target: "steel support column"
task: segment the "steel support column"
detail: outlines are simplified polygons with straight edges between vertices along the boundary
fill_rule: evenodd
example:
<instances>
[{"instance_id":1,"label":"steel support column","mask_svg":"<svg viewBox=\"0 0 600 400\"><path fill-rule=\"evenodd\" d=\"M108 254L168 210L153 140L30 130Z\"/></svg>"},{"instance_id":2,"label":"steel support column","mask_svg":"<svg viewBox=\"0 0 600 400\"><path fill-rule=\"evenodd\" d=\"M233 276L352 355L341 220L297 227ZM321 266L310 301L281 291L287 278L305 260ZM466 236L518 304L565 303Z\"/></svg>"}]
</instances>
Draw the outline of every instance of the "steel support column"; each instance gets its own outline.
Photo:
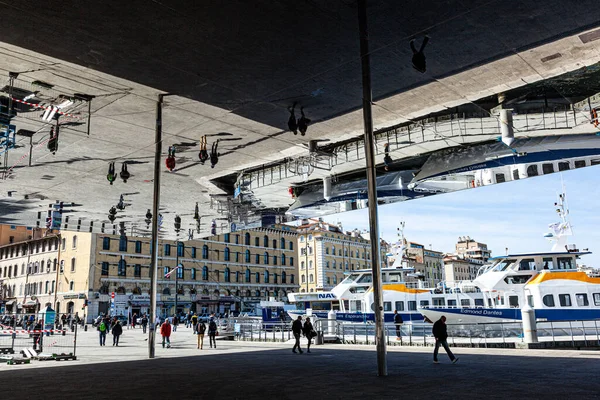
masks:
<instances>
[{"instance_id":1,"label":"steel support column","mask_svg":"<svg viewBox=\"0 0 600 400\"><path fill-rule=\"evenodd\" d=\"M376 178L374 148L374 141L372 111L371 75L370 66L369 41L367 26L367 0L358 0L358 18L360 34L360 50L362 74L364 132L366 167L368 190L368 199L369 221L371 252L372 274L374 297L375 333L377 357L378 376L387 376L387 358L384 325L382 282L380 266L381 258L379 234Z\"/></svg>"}]
</instances>

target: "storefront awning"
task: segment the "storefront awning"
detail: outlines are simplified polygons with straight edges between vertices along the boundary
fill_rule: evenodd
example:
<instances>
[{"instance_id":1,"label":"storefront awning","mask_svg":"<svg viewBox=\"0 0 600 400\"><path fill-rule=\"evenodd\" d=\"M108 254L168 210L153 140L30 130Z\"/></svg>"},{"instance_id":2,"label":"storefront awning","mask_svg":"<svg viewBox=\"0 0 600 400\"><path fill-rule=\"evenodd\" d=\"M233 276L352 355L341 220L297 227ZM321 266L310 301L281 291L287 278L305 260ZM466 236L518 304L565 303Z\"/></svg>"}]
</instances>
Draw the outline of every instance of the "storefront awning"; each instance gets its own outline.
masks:
<instances>
[{"instance_id":1,"label":"storefront awning","mask_svg":"<svg viewBox=\"0 0 600 400\"><path fill-rule=\"evenodd\" d=\"M12 306L15 302L15 300L11 300L9 301L8 301L4 304L7 306Z\"/></svg>"},{"instance_id":2,"label":"storefront awning","mask_svg":"<svg viewBox=\"0 0 600 400\"><path fill-rule=\"evenodd\" d=\"M32 307L37 305L37 302L32 300L30 300L26 301L23 305L25 307Z\"/></svg>"}]
</instances>

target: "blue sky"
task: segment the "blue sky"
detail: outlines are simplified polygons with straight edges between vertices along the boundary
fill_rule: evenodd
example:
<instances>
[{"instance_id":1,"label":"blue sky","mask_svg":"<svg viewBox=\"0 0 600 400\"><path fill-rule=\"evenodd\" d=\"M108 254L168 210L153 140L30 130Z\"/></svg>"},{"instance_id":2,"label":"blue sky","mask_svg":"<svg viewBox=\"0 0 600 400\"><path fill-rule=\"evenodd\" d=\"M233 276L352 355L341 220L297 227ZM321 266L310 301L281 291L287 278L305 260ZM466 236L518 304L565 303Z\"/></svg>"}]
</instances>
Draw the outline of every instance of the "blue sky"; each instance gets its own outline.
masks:
<instances>
[{"instance_id":1,"label":"blue sky","mask_svg":"<svg viewBox=\"0 0 600 400\"><path fill-rule=\"evenodd\" d=\"M487 244L493 255L505 254L505 247L509 248L510 253L530 252L550 250L551 244L541 236L548 231L548 224L559 221L554 210L554 204L561 189L561 174L557 173L543 176L413 200L379 207L379 229L381 237L389 241L395 241L399 222L406 221L405 234L407 239L444 252L452 252L459 236L469 236L473 239ZM582 263L600 269L600 213L597 208L600 203L600 165L561 173L565 187L570 212L569 219L573 227L573 235L568 242L577 244L579 249L587 248L596 253L581 258ZM326 221L332 223L341 222L345 230L369 228L367 209L324 217Z\"/></svg>"}]
</instances>

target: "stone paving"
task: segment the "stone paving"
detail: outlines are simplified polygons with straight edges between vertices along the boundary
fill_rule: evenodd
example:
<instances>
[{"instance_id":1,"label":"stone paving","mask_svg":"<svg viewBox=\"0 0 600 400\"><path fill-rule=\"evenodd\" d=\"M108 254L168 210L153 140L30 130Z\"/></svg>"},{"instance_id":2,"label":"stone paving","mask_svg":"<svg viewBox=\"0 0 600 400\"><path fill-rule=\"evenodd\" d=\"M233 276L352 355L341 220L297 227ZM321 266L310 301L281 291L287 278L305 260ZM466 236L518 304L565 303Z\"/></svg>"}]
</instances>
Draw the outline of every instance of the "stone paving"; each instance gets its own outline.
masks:
<instances>
[{"instance_id":1,"label":"stone paving","mask_svg":"<svg viewBox=\"0 0 600 400\"><path fill-rule=\"evenodd\" d=\"M451 364L445 354L440 355L440 364L432 364L431 348L391 347L388 353L388 377L376 377L376 355L374 346L327 345L313 346L311 354L292 354L289 344L227 341L218 340L218 349L197 350L191 329L180 328L172 335L172 349L156 348L156 359L147 360L147 343L141 330L125 330L119 347L112 347L112 336L107 336L107 347L99 347L96 331L83 332L78 338L78 361L48 362L35 361L30 365L0 366L0 379L6 385L12 385L27 398L87 399L107 396L129 399L177 398L226 399L296 399L310 397L320 399L393 399L409 396L413 398L540 398L583 399L600 398L600 386L597 375L600 351L515 350L455 348L455 353L460 359L457 364Z\"/></svg>"}]
</instances>

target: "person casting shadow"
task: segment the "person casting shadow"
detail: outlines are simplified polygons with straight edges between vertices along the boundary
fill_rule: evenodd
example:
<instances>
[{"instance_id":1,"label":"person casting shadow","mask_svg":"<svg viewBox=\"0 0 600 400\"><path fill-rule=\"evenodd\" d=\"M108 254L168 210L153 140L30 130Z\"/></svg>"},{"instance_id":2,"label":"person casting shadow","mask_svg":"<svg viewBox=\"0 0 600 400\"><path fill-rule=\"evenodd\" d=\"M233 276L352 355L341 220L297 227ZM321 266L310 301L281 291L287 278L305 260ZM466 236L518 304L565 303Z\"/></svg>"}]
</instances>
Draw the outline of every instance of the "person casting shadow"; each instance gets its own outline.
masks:
<instances>
[{"instance_id":1,"label":"person casting shadow","mask_svg":"<svg viewBox=\"0 0 600 400\"><path fill-rule=\"evenodd\" d=\"M412 60L413 68L422 73L426 73L426 58L424 54L424 50L429 40L429 36L425 36L421 45L420 49L417 51L414 44L415 39L410 40L410 46L412 50L413 54Z\"/></svg>"},{"instance_id":2,"label":"person casting shadow","mask_svg":"<svg viewBox=\"0 0 600 400\"><path fill-rule=\"evenodd\" d=\"M295 102L292 107L288 107L288 111L290 112L290 116L288 120L288 128L295 134L293 135L297 135L298 131L298 123L296 119L295 112L295 110L296 102Z\"/></svg>"}]
</instances>

